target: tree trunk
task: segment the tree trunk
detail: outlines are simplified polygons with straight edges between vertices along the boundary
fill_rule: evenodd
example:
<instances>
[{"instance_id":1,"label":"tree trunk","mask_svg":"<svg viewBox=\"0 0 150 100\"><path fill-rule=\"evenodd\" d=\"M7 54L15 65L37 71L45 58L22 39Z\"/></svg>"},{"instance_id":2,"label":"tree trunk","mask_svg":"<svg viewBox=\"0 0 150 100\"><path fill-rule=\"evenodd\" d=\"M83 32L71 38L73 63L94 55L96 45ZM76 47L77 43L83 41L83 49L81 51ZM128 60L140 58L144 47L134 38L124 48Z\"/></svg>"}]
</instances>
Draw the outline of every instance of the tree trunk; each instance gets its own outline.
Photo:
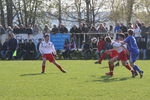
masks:
<instances>
[{"instance_id":1,"label":"tree trunk","mask_svg":"<svg viewBox=\"0 0 150 100\"><path fill-rule=\"evenodd\" d=\"M1 24L4 28L5 26L5 20L4 13L3 2L4 1L0 0L0 6L1 18Z\"/></svg>"},{"instance_id":2,"label":"tree trunk","mask_svg":"<svg viewBox=\"0 0 150 100\"><path fill-rule=\"evenodd\" d=\"M7 14L7 25L12 27L13 25L13 9L12 0L6 0Z\"/></svg>"},{"instance_id":3,"label":"tree trunk","mask_svg":"<svg viewBox=\"0 0 150 100\"><path fill-rule=\"evenodd\" d=\"M89 24L90 22L90 18L89 20L90 16L89 18L90 12L90 0L85 0L86 4L86 17L87 15L86 22L88 26L90 26Z\"/></svg>"},{"instance_id":4,"label":"tree trunk","mask_svg":"<svg viewBox=\"0 0 150 100\"><path fill-rule=\"evenodd\" d=\"M133 14L133 10L134 0L127 0L127 10L128 8L127 13L127 24L131 22L131 19Z\"/></svg>"},{"instance_id":5,"label":"tree trunk","mask_svg":"<svg viewBox=\"0 0 150 100\"><path fill-rule=\"evenodd\" d=\"M24 18L25 26L27 26L27 21L28 17L27 13L26 0L23 0L24 10L23 9L24 13Z\"/></svg>"},{"instance_id":6,"label":"tree trunk","mask_svg":"<svg viewBox=\"0 0 150 100\"><path fill-rule=\"evenodd\" d=\"M59 14L58 18L59 22L59 26L62 22L62 16L61 18L62 14L61 4L61 0L59 0Z\"/></svg>"}]
</instances>

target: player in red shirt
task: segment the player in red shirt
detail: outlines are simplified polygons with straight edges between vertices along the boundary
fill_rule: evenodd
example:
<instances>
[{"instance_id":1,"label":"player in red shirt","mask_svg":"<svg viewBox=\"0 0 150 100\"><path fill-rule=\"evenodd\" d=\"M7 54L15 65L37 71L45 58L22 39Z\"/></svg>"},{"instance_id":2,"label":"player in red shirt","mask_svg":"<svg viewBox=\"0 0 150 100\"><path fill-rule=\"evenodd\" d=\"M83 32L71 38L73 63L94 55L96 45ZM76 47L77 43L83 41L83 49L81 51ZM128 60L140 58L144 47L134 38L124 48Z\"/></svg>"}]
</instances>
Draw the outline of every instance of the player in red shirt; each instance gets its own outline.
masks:
<instances>
[{"instance_id":1,"label":"player in red shirt","mask_svg":"<svg viewBox=\"0 0 150 100\"><path fill-rule=\"evenodd\" d=\"M54 57L56 55L56 51L53 43L48 40L50 39L49 35L45 35L44 39L46 39L40 43L39 50L41 54L43 59L42 68L42 72L40 73L44 73L45 72L45 68L46 60L50 60L48 61L50 62L57 66L57 68L59 68L63 73L67 73L66 72L56 61Z\"/></svg>"},{"instance_id":2,"label":"player in red shirt","mask_svg":"<svg viewBox=\"0 0 150 100\"><path fill-rule=\"evenodd\" d=\"M99 60L94 63L99 64L101 64L103 59L104 59L108 56L110 56L110 58L112 58L118 55L118 52L117 51L113 49L108 49L110 50L106 50L103 54L99 59ZM106 37L105 40L107 42L111 44L111 46L113 42L112 41L110 37Z\"/></svg>"},{"instance_id":3,"label":"player in red shirt","mask_svg":"<svg viewBox=\"0 0 150 100\"><path fill-rule=\"evenodd\" d=\"M133 71L127 62L128 58L128 52L126 48L127 48L125 44L125 46L121 46L121 41L123 41L125 37L124 34L120 34L119 37L119 42L115 42L113 45L114 47L114 51L115 49L118 53L118 55L114 57L109 60L109 68L110 72L106 73L106 75L113 76L114 65L114 61L115 62L119 60L121 61L123 66L124 66L132 73L132 77L136 77L135 76L134 72L135 74L134 69Z\"/></svg>"},{"instance_id":4,"label":"player in red shirt","mask_svg":"<svg viewBox=\"0 0 150 100\"><path fill-rule=\"evenodd\" d=\"M100 37L98 42L97 44L98 54L100 58L102 52L104 51L105 47L105 42L103 37Z\"/></svg>"}]
</instances>

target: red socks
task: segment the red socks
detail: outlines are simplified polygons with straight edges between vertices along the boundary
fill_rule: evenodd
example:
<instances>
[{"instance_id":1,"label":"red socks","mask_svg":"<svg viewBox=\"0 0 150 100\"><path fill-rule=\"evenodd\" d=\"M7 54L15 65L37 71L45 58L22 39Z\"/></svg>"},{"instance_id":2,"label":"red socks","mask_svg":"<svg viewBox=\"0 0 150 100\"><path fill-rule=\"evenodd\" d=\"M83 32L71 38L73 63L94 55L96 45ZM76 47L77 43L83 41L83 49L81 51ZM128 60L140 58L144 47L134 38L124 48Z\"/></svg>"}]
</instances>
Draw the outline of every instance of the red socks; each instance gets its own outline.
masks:
<instances>
[{"instance_id":1,"label":"red socks","mask_svg":"<svg viewBox=\"0 0 150 100\"><path fill-rule=\"evenodd\" d=\"M42 66L42 73L46 72L45 71L45 66Z\"/></svg>"},{"instance_id":2,"label":"red socks","mask_svg":"<svg viewBox=\"0 0 150 100\"><path fill-rule=\"evenodd\" d=\"M131 71L131 67L127 64L125 67L130 71Z\"/></svg>"},{"instance_id":3,"label":"red socks","mask_svg":"<svg viewBox=\"0 0 150 100\"><path fill-rule=\"evenodd\" d=\"M99 62L102 62L103 59L106 58L107 54L106 51L101 57L99 60Z\"/></svg>"}]
</instances>

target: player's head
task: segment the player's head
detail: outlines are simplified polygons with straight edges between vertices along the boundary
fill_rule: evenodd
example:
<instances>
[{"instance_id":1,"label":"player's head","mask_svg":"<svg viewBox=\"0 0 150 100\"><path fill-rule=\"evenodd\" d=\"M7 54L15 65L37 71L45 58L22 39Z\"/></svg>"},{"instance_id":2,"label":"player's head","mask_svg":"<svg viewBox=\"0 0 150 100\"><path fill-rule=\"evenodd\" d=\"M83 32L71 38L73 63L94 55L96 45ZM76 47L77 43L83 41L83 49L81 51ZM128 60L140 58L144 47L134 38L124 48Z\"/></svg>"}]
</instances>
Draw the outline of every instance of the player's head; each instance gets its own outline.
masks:
<instances>
[{"instance_id":1,"label":"player's head","mask_svg":"<svg viewBox=\"0 0 150 100\"><path fill-rule=\"evenodd\" d=\"M112 42L111 37L107 37L109 36L105 37L105 41L109 43L111 43Z\"/></svg>"},{"instance_id":2,"label":"player's head","mask_svg":"<svg viewBox=\"0 0 150 100\"><path fill-rule=\"evenodd\" d=\"M45 37L44 35L45 41L49 41L50 38L49 35L45 35Z\"/></svg>"},{"instance_id":3,"label":"player's head","mask_svg":"<svg viewBox=\"0 0 150 100\"><path fill-rule=\"evenodd\" d=\"M120 33L118 39L122 41L123 39L124 41L125 35L123 33Z\"/></svg>"},{"instance_id":4,"label":"player's head","mask_svg":"<svg viewBox=\"0 0 150 100\"><path fill-rule=\"evenodd\" d=\"M134 35L134 31L131 29L128 30L128 35L132 35L130 36Z\"/></svg>"},{"instance_id":5,"label":"player's head","mask_svg":"<svg viewBox=\"0 0 150 100\"><path fill-rule=\"evenodd\" d=\"M128 37L128 33L127 33L124 34L126 39Z\"/></svg>"}]
</instances>

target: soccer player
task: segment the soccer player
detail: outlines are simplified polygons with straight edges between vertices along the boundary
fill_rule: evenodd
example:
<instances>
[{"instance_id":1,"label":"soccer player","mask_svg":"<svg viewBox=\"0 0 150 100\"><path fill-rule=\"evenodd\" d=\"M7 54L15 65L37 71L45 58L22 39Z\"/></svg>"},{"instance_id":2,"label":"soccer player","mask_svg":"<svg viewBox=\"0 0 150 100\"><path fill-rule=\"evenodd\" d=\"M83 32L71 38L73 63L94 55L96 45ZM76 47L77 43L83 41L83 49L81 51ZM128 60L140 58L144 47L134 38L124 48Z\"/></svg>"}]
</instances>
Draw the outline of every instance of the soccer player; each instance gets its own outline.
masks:
<instances>
[{"instance_id":1,"label":"soccer player","mask_svg":"<svg viewBox=\"0 0 150 100\"><path fill-rule=\"evenodd\" d=\"M42 68L42 72L40 73L44 73L45 72L45 68L46 60L50 60L48 61L50 62L57 66L58 70L59 68L63 73L67 73L66 72L56 61L54 57L56 55L56 51L54 46L52 42L49 41L50 38L49 35L45 35L44 37L44 41L41 42L39 48L39 50L41 54L43 59Z\"/></svg>"},{"instance_id":2,"label":"soccer player","mask_svg":"<svg viewBox=\"0 0 150 100\"><path fill-rule=\"evenodd\" d=\"M127 62L128 58L128 54L126 49L126 45L125 44L123 48L121 45L123 45L119 42L122 41L123 41L125 37L125 35L123 34L119 34L118 39L119 41L113 43L113 49L117 51L118 53L118 55L114 57L109 60L109 68L110 72L106 73L106 75L113 76L114 65L114 61L115 62L119 60L121 61L123 66L124 66L132 73L132 77L135 77L134 70L133 71Z\"/></svg>"},{"instance_id":3,"label":"soccer player","mask_svg":"<svg viewBox=\"0 0 150 100\"><path fill-rule=\"evenodd\" d=\"M131 65L134 70L139 72L140 76L141 79L143 76L143 71L141 70L140 69L136 64L135 66L135 63L139 54L139 49L137 45L137 43L134 36L134 31L131 29L128 30L128 35L129 35L124 41L122 44L122 45L127 44L128 45L128 49L130 53L130 67ZM135 74L136 76L136 73Z\"/></svg>"},{"instance_id":4,"label":"soccer player","mask_svg":"<svg viewBox=\"0 0 150 100\"><path fill-rule=\"evenodd\" d=\"M113 42L110 37L106 37L105 40L107 43L111 45L108 51L107 49L103 54L99 59L99 60L94 63L97 64L101 64L103 59L105 59L109 54L110 58L112 58L118 55L118 53L115 49L111 49L114 48L112 46Z\"/></svg>"}]
</instances>

